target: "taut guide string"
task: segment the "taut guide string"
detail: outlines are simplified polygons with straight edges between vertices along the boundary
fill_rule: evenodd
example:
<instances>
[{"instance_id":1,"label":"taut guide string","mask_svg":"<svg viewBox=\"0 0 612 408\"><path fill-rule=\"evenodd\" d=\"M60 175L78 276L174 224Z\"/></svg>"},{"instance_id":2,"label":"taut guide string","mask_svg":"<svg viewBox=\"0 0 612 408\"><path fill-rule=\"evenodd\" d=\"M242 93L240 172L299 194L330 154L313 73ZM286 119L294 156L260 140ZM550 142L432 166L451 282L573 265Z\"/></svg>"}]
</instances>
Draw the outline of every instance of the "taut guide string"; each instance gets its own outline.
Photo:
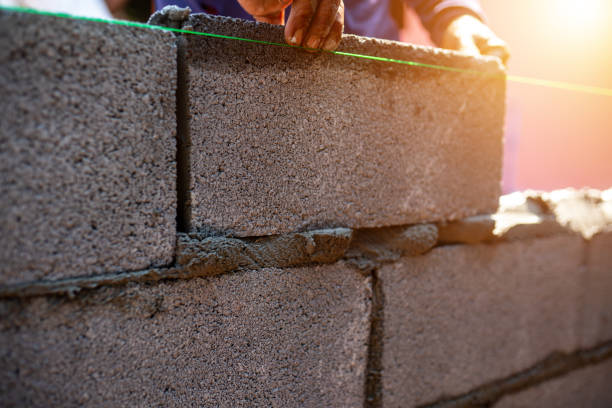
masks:
<instances>
[{"instance_id":1,"label":"taut guide string","mask_svg":"<svg viewBox=\"0 0 612 408\"><path fill-rule=\"evenodd\" d=\"M142 23L120 20L110 20L99 18L78 16L74 16L66 13L61 13L42 11L28 8L0 6L0 10L3 10L79 20L126 26L160 30L223 39L273 46L302 49L309 49L304 47L274 42L203 32L199 32L169 27L151 25ZM598 95L603 96L612 96L612 89L578 84L566 82L556 81L513 75L505 75L508 81L525 84ZM482 71L422 63L420 62L396 59L339 51L327 51L323 50L322 52L343 56L426 68L460 73L482 75L492 75Z\"/></svg>"}]
</instances>

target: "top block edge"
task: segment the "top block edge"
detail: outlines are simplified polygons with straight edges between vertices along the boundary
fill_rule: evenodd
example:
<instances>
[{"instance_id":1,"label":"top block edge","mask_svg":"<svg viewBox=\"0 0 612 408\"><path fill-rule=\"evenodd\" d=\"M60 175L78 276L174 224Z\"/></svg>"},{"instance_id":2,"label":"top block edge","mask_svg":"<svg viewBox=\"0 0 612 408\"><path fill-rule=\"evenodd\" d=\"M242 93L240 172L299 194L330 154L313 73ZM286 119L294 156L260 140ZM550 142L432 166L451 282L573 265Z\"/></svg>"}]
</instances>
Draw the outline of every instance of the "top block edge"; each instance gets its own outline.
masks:
<instances>
[{"instance_id":1,"label":"top block edge","mask_svg":"<svg viewBox=\"0 0 612 408\"><path fill-rule=\"evenodd\" d=\"M366 37L350 34L343 34L342 40L337 51L391 59L416 62L454 68L478 71L491 75L503 77L505 73L505 69L498 58L486 56L473 57L456 51L383 39ZM186 30L243 38L251 40L285 44L282 26L269 24L222 16L198 13L191 14L181 27Z\"/></svg>"},{"instance_id":2,"label":"top block edge","mask_svg":"<svg viewBox=\"0 0 612 408\"><path fill-rule=\"evenodd\" d=\"M42 23L53 21L66 24L90 25L100 27L108 27L109 30L118 30L119 32L134 31L150 34L152 38L157 37L167 42L175 43L175 34L169 31L146 25L125 20L108 20L100 18L94 18L76 15L60 12L57 13L33 9L13 7L4 7L0 6L0 18L12 18L11 25L1 26L0 24L0 29L8 30L12 27L23 26L23 21L39 22Z\"/></svg>"}]
</instances>

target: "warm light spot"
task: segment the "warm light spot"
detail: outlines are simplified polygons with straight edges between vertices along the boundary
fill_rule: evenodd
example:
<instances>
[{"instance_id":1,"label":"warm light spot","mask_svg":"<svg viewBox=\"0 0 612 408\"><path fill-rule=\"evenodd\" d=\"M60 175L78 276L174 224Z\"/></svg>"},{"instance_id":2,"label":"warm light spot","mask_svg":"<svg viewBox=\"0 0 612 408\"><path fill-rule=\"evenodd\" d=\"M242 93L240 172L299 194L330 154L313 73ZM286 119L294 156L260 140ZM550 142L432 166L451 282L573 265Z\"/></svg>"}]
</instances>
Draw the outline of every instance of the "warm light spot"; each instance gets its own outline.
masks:
<instances>
[{"instance_id":1,"label":"warm light spot","mask_svg":"<svg viewBox=\"0 0 612 408\"><path fill-rule=\"evenodd\" d=\"M593 25L601 23L608 17L607 8L609 0L556 0L553 7L558 21L568 29L591 30Z\"/></svg>"}]
</instances>

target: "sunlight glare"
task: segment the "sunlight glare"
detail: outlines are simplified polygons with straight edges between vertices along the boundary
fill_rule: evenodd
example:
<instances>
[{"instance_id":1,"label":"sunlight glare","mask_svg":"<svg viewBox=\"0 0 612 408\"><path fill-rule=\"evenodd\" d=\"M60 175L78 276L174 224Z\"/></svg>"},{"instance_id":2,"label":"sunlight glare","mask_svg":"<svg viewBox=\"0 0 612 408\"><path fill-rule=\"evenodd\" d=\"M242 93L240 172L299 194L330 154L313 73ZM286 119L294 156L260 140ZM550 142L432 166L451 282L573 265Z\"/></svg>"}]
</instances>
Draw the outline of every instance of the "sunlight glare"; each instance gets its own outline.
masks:
<instances>
[{"instance_id":1,"label":"sunlight glare","mask_svg":"<svg viewBox=\"0 0 612 408\"><path fill-rule=\"evenodd\" d=\"M582 30L587 30L592 29L594 24L600 23L607 16L606 9L608 0L556 0L554 5L558 20L568 28L572 28Z\"/></svg>"}]
</instances>

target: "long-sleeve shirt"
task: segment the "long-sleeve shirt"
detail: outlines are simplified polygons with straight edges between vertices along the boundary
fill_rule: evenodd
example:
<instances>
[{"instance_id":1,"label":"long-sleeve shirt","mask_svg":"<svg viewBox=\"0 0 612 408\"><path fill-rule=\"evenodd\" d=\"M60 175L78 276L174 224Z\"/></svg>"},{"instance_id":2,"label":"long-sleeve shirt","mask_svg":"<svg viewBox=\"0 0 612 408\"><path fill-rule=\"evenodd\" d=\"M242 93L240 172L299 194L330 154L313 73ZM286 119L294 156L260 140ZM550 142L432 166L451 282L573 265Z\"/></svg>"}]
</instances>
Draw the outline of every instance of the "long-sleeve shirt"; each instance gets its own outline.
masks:
<instances>
[{"instance_id":1,"label":"long-sleeve shirt","mask_svg":"<svg viewBox=\"0 0 612 408\"><path fill-rule=\"evenodd\" d=\"M344 0L345 10L345 33L395 40L399 40L399 28L390 11L392 0ZM414 8L434 42L439 44L445 29L452 20L462 14L469 14L483 20L483 13L478 0L403 0L408 6ZM236 0L155 0L156 6L159 9L172 4L182 7L190 7L193 12L204 12L245 19L252 20L251 16L243 10Z\"/></svg>"}]
</instances>

